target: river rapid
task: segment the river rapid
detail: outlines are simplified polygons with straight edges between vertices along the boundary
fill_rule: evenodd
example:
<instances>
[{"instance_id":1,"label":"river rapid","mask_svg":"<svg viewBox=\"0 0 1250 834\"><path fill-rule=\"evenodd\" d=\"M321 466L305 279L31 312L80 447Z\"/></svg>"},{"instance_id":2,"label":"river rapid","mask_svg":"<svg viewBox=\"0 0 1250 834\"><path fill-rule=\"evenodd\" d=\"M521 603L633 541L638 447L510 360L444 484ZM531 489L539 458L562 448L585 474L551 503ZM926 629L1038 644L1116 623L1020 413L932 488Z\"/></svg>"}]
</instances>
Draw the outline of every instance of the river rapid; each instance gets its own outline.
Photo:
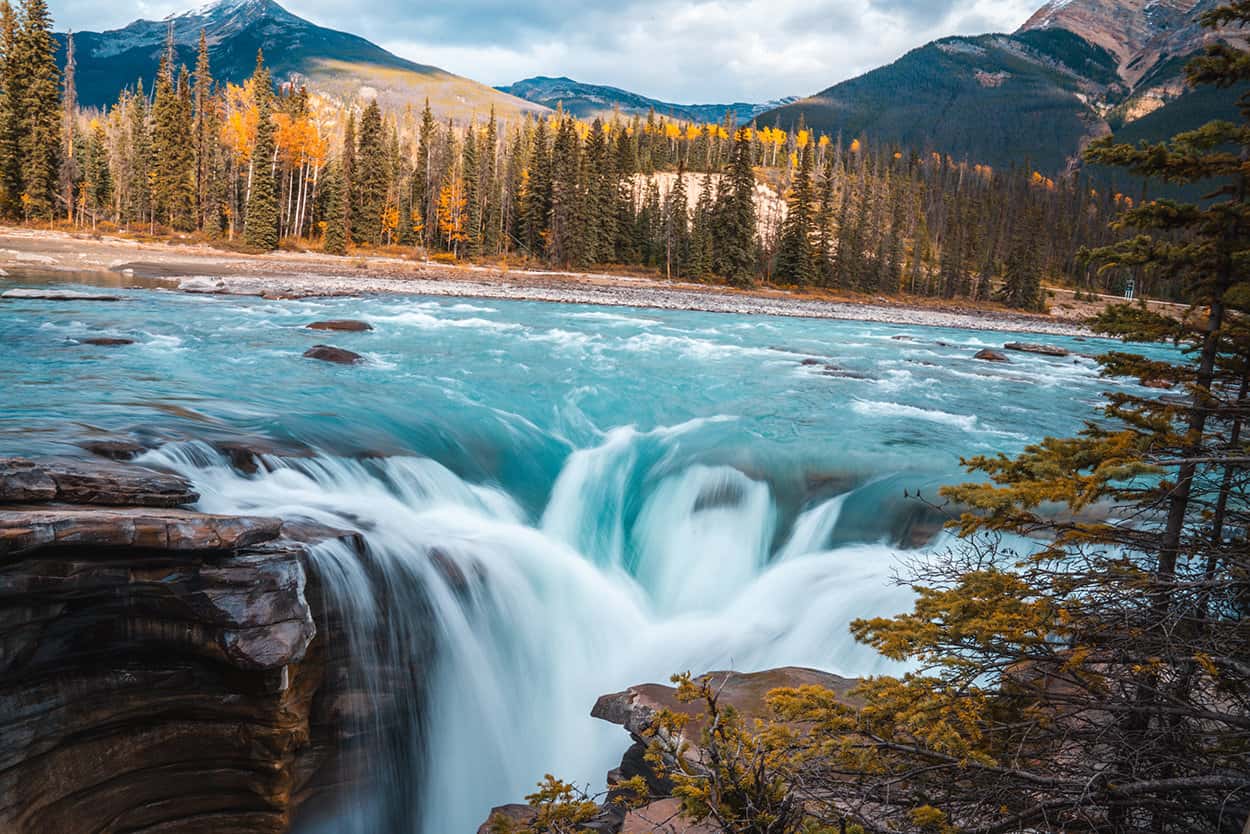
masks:
<instances>
[{"instance_id":1,"label":"river rapid","mask_svg":"<svg viewBox=\"0 0 1250 834\"><path fill-rule=\"evenodd\" d=\"M620 731L587 715L598 695L679 672L804 665L852 677L899 670L847 634L851 619L906 610L911 593L891 580L902 558L950 543L933 512L903 493L935 497L938 486L961 478L960 456L1015 451L1048 435L1071 434L1093 415L1105 391L1137 383L1101 378L1092 359L1012 353L1007 364L975 360L976 351L1018 338L1005 334L847 322L504 301L393 296L286 301L123 288L119 302L0 300L0 453L77 455L85 438L125 436L154 447L139 461L176 470L194 481L203 511L305 518L363 532L365 558L340 545L320 545L312 556L326 592L350 614L348 633L360 672L387 667L422 691L421 710L400 733L376 740L379 793L361 800L325 831L472 832L496 804L519 801L545 773L597 786L626 745ZM239 439L269 449L265 467L247 475L217 450ZM340 366L301 358L317 342L360 352L363 364ZM370 333L324 333L304 328L312 320L367 320ZM1089 355L1112 344L1058 337L1020 337ZM392 676L365 687L378 699L397 697ZM118 347L85 344L93 336L134 340ZM433 663L414 649L433 642Z\"/></svg>"}]
</instances>

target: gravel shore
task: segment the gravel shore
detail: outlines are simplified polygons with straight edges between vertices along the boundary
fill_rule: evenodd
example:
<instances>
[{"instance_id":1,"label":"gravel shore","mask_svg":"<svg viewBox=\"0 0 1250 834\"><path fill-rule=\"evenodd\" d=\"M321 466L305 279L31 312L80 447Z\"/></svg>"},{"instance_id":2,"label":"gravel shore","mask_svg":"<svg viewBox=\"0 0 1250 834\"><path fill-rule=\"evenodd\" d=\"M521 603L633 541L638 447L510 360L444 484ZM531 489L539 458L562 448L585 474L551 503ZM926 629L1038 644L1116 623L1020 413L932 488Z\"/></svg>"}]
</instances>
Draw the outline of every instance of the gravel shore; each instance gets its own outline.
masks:
<instances>
[{"instance_id":1,"label":"gravel shore","mask_svg":"<svg viewBox=\"0 0 1250 834\"><path fill-rule=\"evenodd\" d=\"M929 326L1061 335L1088 335L1079 319L962 308L930 308L891 303L867 303L821 300L778 290L736 291L704 285L607 274L516 270L436 264L390 257L336 258L316 253L233 254L202 245L174 245L20 229L0 229L0 267L17 281L39 274L74 273L76 280L110 287L163 286L188 292L252 295L275 299L393 293L523 300L760 315L856 320L914 326Z\"/></svg>"}]
</instances>

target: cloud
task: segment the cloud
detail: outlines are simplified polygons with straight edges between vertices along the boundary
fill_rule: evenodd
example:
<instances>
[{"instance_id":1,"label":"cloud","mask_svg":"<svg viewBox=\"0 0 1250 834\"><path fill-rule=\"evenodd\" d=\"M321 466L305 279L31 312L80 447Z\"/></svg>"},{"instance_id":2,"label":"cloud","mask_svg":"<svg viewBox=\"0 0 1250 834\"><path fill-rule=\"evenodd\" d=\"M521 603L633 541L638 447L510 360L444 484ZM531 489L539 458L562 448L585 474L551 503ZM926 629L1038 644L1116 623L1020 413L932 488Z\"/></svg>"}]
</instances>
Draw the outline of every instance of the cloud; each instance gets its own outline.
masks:
<instances>
[{"instance_id":1,"label":"cloud","mask_svg":"<svg viewBox=\"0 0 1250 834\"><path fill-rule=\"evenodd\" d=\"M289 0L283 4L293 12L322 25L357 33L404 57L499 86L533 75L563 75L587 82L613 85L665 100L692 103L766 100L786 95L807 95L883 64L932 39L948 35L1013 30L1025 20L1041 0L668 0L533 0L461 0L457 3L380 0L366 4L348 4L326 0ZM91 30L121 26L135 17L158 18L187 8L176 0L140 0L120 16L114 7L86 0L51 0L58 27Z\"/></svg>"}]
</instances>

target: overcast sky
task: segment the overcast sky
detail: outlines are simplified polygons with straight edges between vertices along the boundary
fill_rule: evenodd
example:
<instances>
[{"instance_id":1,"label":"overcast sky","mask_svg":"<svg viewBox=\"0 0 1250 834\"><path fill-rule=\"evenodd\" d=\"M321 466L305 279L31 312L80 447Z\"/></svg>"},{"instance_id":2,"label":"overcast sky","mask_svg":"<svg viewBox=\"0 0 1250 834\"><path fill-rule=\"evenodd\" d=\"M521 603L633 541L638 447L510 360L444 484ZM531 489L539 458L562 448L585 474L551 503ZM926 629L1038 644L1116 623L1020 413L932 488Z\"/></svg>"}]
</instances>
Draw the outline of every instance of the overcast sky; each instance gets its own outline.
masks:
<instances>
[{"instance_id":1,"label":"overcast sky","mask_svg":"<svg viewBox=\"0 0 1250 834\"><path fill-rule=\"evenodd\" d=\"M1043 0L654 0L370 0L279 0L291 11L321 25L357 33L410 60L433 65L497 86L535 75L567 76L581 81L613 85L658 98L684 103L752 102L812 93L890 61L912 48L940 36L1015 30ZM198 4L199 0L142 0L132 5L83 0L49 0L58 29L95 30L119 27L136 18L158 19Z\"/></svg>"}]
</instances>

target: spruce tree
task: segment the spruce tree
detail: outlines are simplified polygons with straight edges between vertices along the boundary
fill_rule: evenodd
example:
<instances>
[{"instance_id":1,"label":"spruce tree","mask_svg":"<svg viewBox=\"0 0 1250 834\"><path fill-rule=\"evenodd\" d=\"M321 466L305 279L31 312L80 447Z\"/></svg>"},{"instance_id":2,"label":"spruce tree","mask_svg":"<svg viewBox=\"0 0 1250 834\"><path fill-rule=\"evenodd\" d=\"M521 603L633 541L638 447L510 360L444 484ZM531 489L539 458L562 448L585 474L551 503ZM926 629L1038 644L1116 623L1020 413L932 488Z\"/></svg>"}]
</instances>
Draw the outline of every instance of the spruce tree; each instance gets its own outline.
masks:
<instances>
[{"instance_id":1,"label":"spruce tree","mask_svg":"<svg viewBox=\"0 0 1250 834\"><path fill-rule=\"evenodd\" d=\"M813 211L812 194L813 144L804 130L800 129L799 140L798 162L787 205L788 211L783 224L776 262L775 278L779 281L800 286L807 286L813 283L815 260L812 243Z\"/></svg>"},{"instance_id":2,"label":"spruce tree","mask_svg":"<svg viewBox=\"0 0 1250 834\"><path fill-rule=\"evenodd\" d=\"M323 251L329 254L338 255L346 255L349 233L349 208L348 199L342 176L342 165L338 164L329 167L323 193L326 209L323 243Z\"/></svg>"},{"instance_id":3,"label":"spruce tree","mask_svg":"<svg viewBox=\"0 0 1250 834\"><path fill-rule=\"evenodd\" d=\"M22 217L21 195L23 188L21 137L24 94L24 74L19 70L17 45L20 29L17 15L8 0L0 3L0 96L0 212L7 217Z\"/></svg>"},{"instance_id":4,"label":"spruce tree","mask_svg":"<svg viewBox=\"0 0 1250 834\"><path fill-rule=\"evenodd\" d=\"M1002 285L995 297L1009 307L1039 312L1044 306L1041 282L1041 268L1032 215L1026 215L1025 221L1017 224L1017 229L1005 265Z\"/></svg>"},{"instance_id":5,"label":"spruce tree","mask_svg":"<svg viewBox=\"0 0 1250 834\"><path fill-rule=\"evenodd\" d=\"M352 171L354 199L352 210L352 238L356 243L367 242L376 244L382 242L382 214L387 202L389 181L387 154L381 112L376 100L370 101L363 112L360 123L354 166Z\"/></svg>"},{"instance_id":6,"label":"spruce tree","mask_svg":"<svg viewBox=\"0 0 1250 834\"><path fill-rule=\"evenodd\" d=\"M718 218L716 248L717 255L716 270L731 284L745 286L753 282L756 270L756 238L755 179L752 161L752 143L747 129L739 129L735 134L734 146L727 186L716 212Z\"/></svg>"},{"instance_id":7,"label":"spruce tree","mask_svg":"<svg viewBox=\"0 0 1250 834\"><path fill-rule=\"evenodd\" d=\"M127 223L146 222L149 215L151 182L150 172L150 139L147 102L141 78L137 83L135 92L128 97L128 162L129 180L127 188L129 199L124 215Z\"/></svg>"},{"instance_id":8,"label":"spruce tree","mask_svg":"<svg viewBox=\"0 0 1250 834\"><path fill-rule=\"evenodd\" d=\"M75 83L76 65L74 38L72 31L66 34L66 58L63 76L62 95L61 140L62 153L58 175L58 190L68 223L74 221L76 204L76 188L81 175L81 168L77 154L77 140L78 106Z\"/></svg>"},{"instance_id":9,"label":"spruce tree","mask_svg":"<svg viewBox=\"0 0 1250 834\"><path fill-rule=\"evenodd\" d=\"M22 94L20 102L20 146L23 194L30 216L47 219L53 216L59 172L61 127L60 74L55 58L56 42L52 35L51 16L44 0L23 0L20 31L17 38L14 59L19 77L18 86Z\"/></svg>"},{"instance_id":10,"label":"spruce tree","mask_svg":"<svg viewBox=\"0 0 1250 834\"><path fill-rule=\"evenodd\" d=\"M466 129L462 149L461 165L462 169L463 195L466 207L465 215L464 236L462 251L467 258L478 258L482 253L482 222L483 218L480 182L480 170L478 154L478 132L475 124L470 124Z\"/></svg>"},{"instance_id":11,"label":"spruce tree","mask_svg":"<svg viewBox=\"0 0 1250 834\"><path fill-rule=\"evenodd\" d=\"M274 126L272 119L272 87L269 72L263 65L263 57L258 54L257 68L255 72L258 120L253 159L254 164L251 189L246 211L244 240L248 245L260 250L269 251L277 249L279 241L277 193L274 172L275 148Z\"/></svg>"},{"instance_id":12,"label":"spruce tree","mask_svg":"<svg viewBox=\"0 0 1250 834\"><path fill-rule=\"evenodd\" d=\"M202 28L200 33L194 77L193 94L193 146L196 223L201 229L215 234L220 228L219 203L214 197L218 146L217 137L220 128L217 102L214 95L214 81L212 76L206 33Z\"/></svg>"},{"instance_id":13,"label":"spruce tree","mask_svg":"<svg viewBox=\"0 0 1250 834\"><path fill-rule=\"evenodd\" d=\"M152 115L152 161L154 209L161 221L176 230L184 231L193 228L195 209L195 148L193 140L187 75L185 71L177 78L173 65L174 52L172 25L158 73Z\"/></svg>"}]
</instances>

